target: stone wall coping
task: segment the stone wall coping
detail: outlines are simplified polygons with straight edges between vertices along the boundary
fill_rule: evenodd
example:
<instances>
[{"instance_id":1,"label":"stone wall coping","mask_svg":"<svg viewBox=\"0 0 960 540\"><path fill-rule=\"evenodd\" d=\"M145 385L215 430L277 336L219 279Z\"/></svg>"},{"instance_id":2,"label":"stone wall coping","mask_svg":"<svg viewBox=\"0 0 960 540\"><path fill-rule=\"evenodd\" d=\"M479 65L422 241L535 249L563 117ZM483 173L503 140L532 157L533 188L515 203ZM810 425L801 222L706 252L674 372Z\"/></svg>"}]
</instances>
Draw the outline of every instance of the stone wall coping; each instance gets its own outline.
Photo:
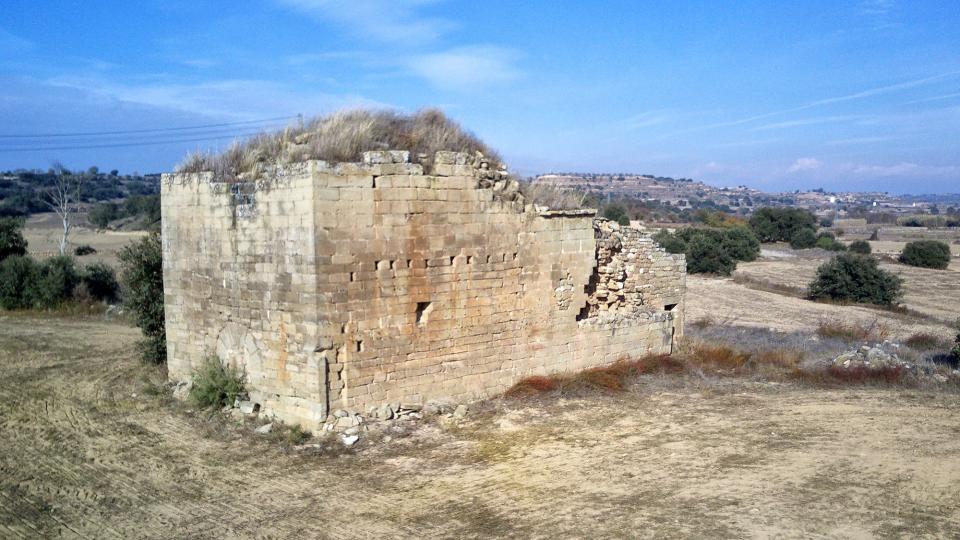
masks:
<instances>
[{"instance_id":1,"label":"stone wall coping","mask_svg":"<svg viewBox=\"0 0 960 540\"><path fill-rule=\"evenodd\" d=\"M595 216L599 210L590 208L578 209L551 209L547 207L536 205L533 209L539 216L547 218L558 217L584 217Z\"/></svg>"}]
</instances>

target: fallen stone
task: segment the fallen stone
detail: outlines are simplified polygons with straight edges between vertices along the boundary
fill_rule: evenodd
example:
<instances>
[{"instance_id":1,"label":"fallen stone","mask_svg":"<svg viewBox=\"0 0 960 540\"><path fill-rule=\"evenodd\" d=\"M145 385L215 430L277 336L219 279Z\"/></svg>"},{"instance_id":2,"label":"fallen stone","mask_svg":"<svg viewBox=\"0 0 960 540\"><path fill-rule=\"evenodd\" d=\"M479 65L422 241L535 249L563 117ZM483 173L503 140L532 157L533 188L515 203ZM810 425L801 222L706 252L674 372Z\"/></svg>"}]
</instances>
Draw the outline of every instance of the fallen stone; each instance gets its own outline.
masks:
<instances>
[{"instance_id":1,"label":"fallen stone","mask_svg":"<svg viewBox=\"0 0 960 540\"><path fill-rule=\"evenodd\" d=\"M468 412L467 406L462 404L458 405L453 413L453 418L457 419L461 419L466 417Z\"/></svg>"},{"instance_id":2,"label":"fallen stone","mask_svg":"<svg viewBox=\"0 0 960 540\"><path fill-rule=\"evenodd\" d=\"M192 382L186 382L178 384L174 389L173 392L173 398L180 400L186 400L192 387Z\"/></svg>"},{"instance_id":3,"label":"fallen stone","mask_svg":"<svg viewBox=\"0 0 960 540\"><path fill-rule=\"evenodd\" d=\"M939 383L943 383L947 382L948 378L945 376L941 374L938 373L933 375L934 380L938 382Z\"/></svg>"},{"instance_id":4,"label":"fallen stone","mask_svg":"<svg viewBox=\"0 0 960 540\"><path fill-rule=\"evenodd\" d=\"M349 412L343 409L339 409L334 412L334 416L338 418L341 418L350 416Z\"/></svg>"},{"instance_id":5,"label":"fallen stone","mask_svg":"<svg viewBox=\"0 0 960 540\"><path fill-rule=\"evenodd\" d=\"M355 444L359 439L359 435L345 435L340 438L342 442L345 446L349 447Z\"/></svg>"},{"instance_id":6,"label":"fallen stone","mask_svg":"<svg viewBox=\"0 0 960 540\"><path fill-rule=\"evenodd\" d=\"M238 408L242 414L253 414L259 411L259 405L251 401L241 401Z\"/></svg>"},{"instance_id":7,"label":"fallen stone","mask_svg":"<svg viewBox=\"0 0 960 540\"><path fill-rule=\"evenodd\" d=\"M347 435L358 435L360 432L360 427L358 426L355 426L348 428L343 432Z\"/></svg>"},{"instance_id":8,"label":"fallen stone","mask_svg":"<svg viewBox=\"0 0 960 540\"><path fill-rule=\"evenodd\" d=\"M347 416L345 417L340 417L336 419L335 427L339 429L343 429L355 426L357 423L354 417Z\"/></svg>"},{"instance_id":9,"label":"fallen stone","mask_svg":"<svg viewBox=\"0 0 960 540\"><path fill-rule=\"evenodd\" d=\"M382 420L390 420L394 418L394 412L392 408L389 404L384 404L378 411L378 417Z\"/></svg>"},{"instance_id":10,"label":"fallen stone","mask_svg":"<svg viewBox=\"0 0 960 540\"><path fill-rule=\"evenodd\" d=\"M272 430L272 423L268 423L255 429L255 432L259 434L269 434Z\"/></svg>"}]
</instances>

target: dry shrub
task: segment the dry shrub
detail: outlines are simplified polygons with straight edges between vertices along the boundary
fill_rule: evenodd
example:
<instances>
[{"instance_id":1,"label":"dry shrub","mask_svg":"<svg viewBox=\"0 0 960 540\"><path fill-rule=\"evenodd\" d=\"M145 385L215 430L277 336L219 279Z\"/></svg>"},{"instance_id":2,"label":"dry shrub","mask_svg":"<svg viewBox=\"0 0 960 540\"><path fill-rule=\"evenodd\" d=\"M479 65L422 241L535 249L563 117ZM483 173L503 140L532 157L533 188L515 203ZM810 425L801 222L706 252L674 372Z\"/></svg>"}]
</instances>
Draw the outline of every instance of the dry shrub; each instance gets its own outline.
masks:
<instances>
[{"instance_id":1,"label":"dry shrub","mask_svg":"<svg viewBox=\"0 0 960 540\"><path fill-rule=\"evenodd\" d=\"M445 150L482 154L494 164L502 164L501 158L481 140L436 109L425 109L412 114L402 114L394 111L357 109L343 111L311 119L302 126L290 127L275 132L258 134L242 142L235 143L221 154L193 153L177 166L177 171L191 173L211 171L217 180L233 181L243 174L256 178L259 167L265 164L299 162L309 160L322 160L330 162L358 162L365 151L384 150L408 150L412 161L429 166L436 151Z\"/></svg>"},{"instance_id":2,"label":"dry shrub","mask_svg":"<svg viewBox=\"0 0 960 540\"><path fill-rule=\"evenodd\" d=\"M685 368L682 362L667 355L653 355L634 360L622 359L607 366L592 368L575 373L564 373L547 376L532 376L520 380L504 393L504 397L521 398L556 392L562 394L593 391L618 392L625 390L630 380L638 376L648 374L673 374L683 372Z\"/></svg>"},{"instance_id":3,"label":"dry shrub","mask_svg":"<svg viewBox=\"0 0 960 540\"><path fill-rule=\"evenodd\" d=\"M690 363L704 369L709 369L719 371L729 371L738 372L744 370L751 358L751 354L735 350L729 347L723 346L701 345L694 346L692 350L686 355L686 360Z\"/></svg>"},{"instance_id":4,"label":"dry shrub","mask_svg":"<svg viewBox=\"0 0 960 540\"><path fill-rule=\"evenodd\" d=\"M555 391L558 387L557 381L554 377L542 376L532 376L520 380L505 392L505 396L510 397L525 397Z\"/></svg>"},{"instance_id":5,"label":"dry shrub","mask_svg":"<svg viewBox=\"0 0 960 540\"><path fill-rule=\"evenodd\" d=\"M876 318L869 323L845 323L838 321L821 321L816 330L816 334L822 338L835 338L850 341L882 341L886 339L890 336L890 329Z\"/></svg>"},{"instance_id":6,"label":"dry shrub","mask_svg":"<svg viewBox=\"0 0 960 540\"><path fill-rule=\"evenodd\" d=\"M571 210L583 208L587 193L574 190L560 188L548 182L542 181L534 181L530 182L521 182L521 189L526 201L532 204L543 206L556 210Z\"/></svg>"},{"instance_id":7,"label":"dry shrub","mask_svg":"<svg viewBox=\"0 0 960 540\"><path fill-rule=\"evenodd\" d=\"M949 347L949 343L937 335L929 333L916 333L904 340L904 344L916 350L926 351L940 349L945 349Z\"/></svg>"},{"instance_id":8,"label":"dry shrub","mask_svg":"<svg viewBox=\"0 0 960 540\"><path fill-rule=\"evenodd\" d=\"M879 368L873 368L862 366L847 368L836 366L830 366L822 369L798 369L793 372L792 377L799 382L820 386L859 385L896 385L905 383L907 372L903 366L894 366Z\"/></svg>"}]
</instances>

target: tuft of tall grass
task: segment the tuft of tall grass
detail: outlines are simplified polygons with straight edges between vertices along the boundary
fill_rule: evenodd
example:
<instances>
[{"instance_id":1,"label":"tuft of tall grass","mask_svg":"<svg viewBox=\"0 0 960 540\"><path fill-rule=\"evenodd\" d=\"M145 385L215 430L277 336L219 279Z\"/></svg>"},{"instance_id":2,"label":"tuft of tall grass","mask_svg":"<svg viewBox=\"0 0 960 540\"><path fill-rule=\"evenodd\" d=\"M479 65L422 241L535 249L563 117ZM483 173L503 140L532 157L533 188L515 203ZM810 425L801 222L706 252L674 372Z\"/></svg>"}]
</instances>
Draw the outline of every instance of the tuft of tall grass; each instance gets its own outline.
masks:
<instances>
[{"instance_id":1,"label":"tuft of tall grass","mask_svg":"<svg viewBox=\"0 0 960 540\"><path fill-rule=\"evenodd\" d=\"M528 203L547 207L554 210L571 210L583 208L587 195L585 192L568 189L563 189L547 182L539 181L533 181L529 182L522 182L520 187L525 199Z\"/></svg>"},{"instance_id":2,"label":"tuft of tall grass","mask_svg":"<svg viewBox=\"0 0 960 540\"><path fill-rule=\"evenodd\" d=\"M313 118L302 126L292 126L278 131L258 134L242 142L235 143L222 153L216 154L199 152L191 154L176 167L178 172L213 172L216 179L222 181L234 181L244 174L255 179L261 166L268 164L300 162L308 160L322 160L330 162L358 162L365 151L384 150L408 150L412 160L429 167L436 152L441 150L480 153L493 164L503 164L502 160L497 153L438 109L424 109L409 115L389 110L353 109Z\"/></svg>"},{"instance_id":3,"label":"tuft of tall grass","mask_svg":"<svg viewBox=\"0 0 960 540\"><path fill-rule=\"evenodd\" d=\"M886 339L890 336L890 329L877 319L875 319L869 323L846 323L834 320L832 321L828 320L820 321L816 330L816 334L820 337L825 338L836 338L851 341L882 341Z\"/></svg>"},{"instance_id":4,"label":"tuft of tall grass","mask_svg":"<svg viewBox=\"0 0 960 540\"><path fill-rule=\"evenodd\" d=\"M912 335L905 339L903 343L913 349L923 351L929 351L939 349L947 349L951 345L946 340L934 334L921 332Z\"/></svg>"}]
</instances>

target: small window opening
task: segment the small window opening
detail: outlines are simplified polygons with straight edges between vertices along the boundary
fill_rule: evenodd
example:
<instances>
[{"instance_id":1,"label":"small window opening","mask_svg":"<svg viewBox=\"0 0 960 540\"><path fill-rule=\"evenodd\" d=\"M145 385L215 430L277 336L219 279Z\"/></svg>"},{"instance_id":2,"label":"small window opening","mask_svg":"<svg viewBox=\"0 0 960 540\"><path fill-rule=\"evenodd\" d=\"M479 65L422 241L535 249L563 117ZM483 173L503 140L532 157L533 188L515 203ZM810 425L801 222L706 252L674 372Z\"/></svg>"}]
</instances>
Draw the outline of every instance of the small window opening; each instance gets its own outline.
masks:
<instances>
[{"instance_id":1,"label":"small window opening","mask_svg":"<svg viewBox=\"0 0 960 540\"><path fill-rule=\"evenodd\" d=\"M474 264L475 260L475 258L473 255L469 255L467 258L467 264Z\"/></svg>"},{"instance_id":2,"label":"small window opening","mask_svg":"<svg viewBox=\"0 0 960 540\"><path fill-rule=\"evenodd\" d=\"M350 272L350 280L351 282L355 282L356 280L356 273L354 272Z\"/></svg>"},{"instance_id":3,"label":"small window opening","mask_svg":"<svg viewBox=\"0 0 960 540\"><path fill-rule=\"evenodd\" d=\"M432 311L432 302L418 302L416 308L416 322L418 326L424 326L428 322L429 316Z\"/></svg>"},{"instance_id":4,"label":"small window opening","mask_svg":"<svg viewBox=\"0 0 960 540\"><path fill-rule=\"evenodd\" d=\"M665 311L669 312L674 310L674 308L679 304L673 303L675 304L668 304L664 306L664 311Z\"/></svg>"},{"instance_id":5,"label":"small window opening","mask_svg":"<svg viewBox=\"0 0 960 540\"><path fill-rule=\"evenodd\" d=\"M364 351L364 344L363 340L357 340L356 342L355 351L359 353Z\"/></svg>"}]
</instances>

